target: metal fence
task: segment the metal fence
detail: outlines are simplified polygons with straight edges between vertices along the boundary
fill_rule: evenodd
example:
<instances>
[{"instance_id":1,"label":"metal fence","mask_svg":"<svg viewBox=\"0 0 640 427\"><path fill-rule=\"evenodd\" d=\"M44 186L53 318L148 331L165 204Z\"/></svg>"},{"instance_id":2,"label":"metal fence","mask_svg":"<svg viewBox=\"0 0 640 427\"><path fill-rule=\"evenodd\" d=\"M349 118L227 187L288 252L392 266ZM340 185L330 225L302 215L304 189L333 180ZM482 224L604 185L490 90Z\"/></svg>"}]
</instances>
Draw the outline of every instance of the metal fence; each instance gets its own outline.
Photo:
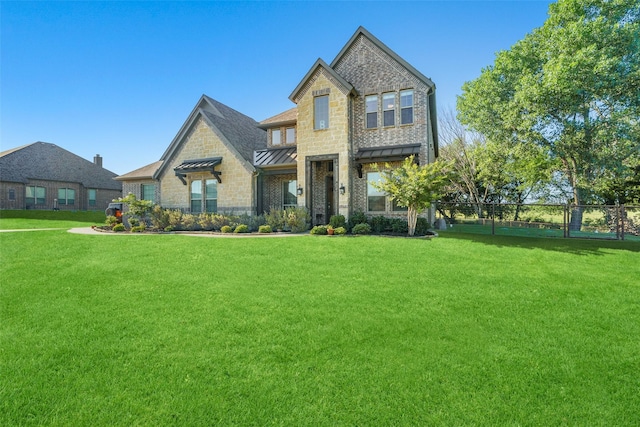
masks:
<instances>
[{"instance_id":1,"label":"metal fence","mask_svg":"<svg viewBox=\"0 0 640 427\"><path fill-rule=\"evenodd\" d=\"M483 234L546 237L604 239L616 240L633 240L640 241L640 206L624 205L585 205L535 204L482 204L438 203L436 207L436 228L444 232L465 232Z\"/></svg>"}]
</instances>

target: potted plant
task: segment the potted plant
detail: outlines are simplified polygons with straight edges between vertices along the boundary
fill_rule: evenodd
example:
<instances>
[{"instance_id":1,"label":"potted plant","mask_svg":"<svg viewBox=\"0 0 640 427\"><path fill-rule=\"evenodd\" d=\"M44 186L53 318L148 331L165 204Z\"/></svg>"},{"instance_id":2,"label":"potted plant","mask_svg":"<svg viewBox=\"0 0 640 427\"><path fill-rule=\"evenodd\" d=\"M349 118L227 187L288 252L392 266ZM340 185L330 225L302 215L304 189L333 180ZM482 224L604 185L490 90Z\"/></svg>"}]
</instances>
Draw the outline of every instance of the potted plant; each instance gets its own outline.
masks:
<instances>
[{"instance_id":1,"label":"potted plant","mask_svg":"<svg viewBox=\"0 0 640 427\"><path fill-rule=\"evenodd\" d=\"M327 234L330 235L334 235L334 229L332 225L328 225L326 226Z\"/></svg>"}]
</instances>

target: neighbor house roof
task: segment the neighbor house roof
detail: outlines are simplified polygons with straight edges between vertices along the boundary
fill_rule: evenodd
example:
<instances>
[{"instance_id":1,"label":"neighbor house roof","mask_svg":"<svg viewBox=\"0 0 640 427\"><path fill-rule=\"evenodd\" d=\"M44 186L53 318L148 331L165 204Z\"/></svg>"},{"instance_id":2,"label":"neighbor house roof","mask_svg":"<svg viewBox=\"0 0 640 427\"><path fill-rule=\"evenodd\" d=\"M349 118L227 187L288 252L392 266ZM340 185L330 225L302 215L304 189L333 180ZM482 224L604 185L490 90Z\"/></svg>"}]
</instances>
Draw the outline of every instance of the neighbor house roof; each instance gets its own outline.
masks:
<instances>
[{"instance_id":1,"label":"neighbor house roof","mask_svg":"<svg viewBox=\"0 0 640 427\"><path fill-rule=\"evenodd\" d=\"M170 163L169 161L180 147L189 131L195 123L201 117L229 150L238 157L249 171L255 171L252 164L254 150L265 149L267 144L267 133L258 127L258 123L253 119L207 96L203 95L161 158L164 162L153 175L154 180L158 178L163 171Z\"/></svg>"},{"instance_id":2,"label":"neighbor house roof","mask_svg":"<svg viewBox=\"0 0 640 427\"><path fill-rule=\"evenodd\" d=\"M135 170L119 176L115 179L120 181L137 180L148 179L152 179L154 174L160 167L164 161L160 160Z\"/></svg>"},{"instance_id":3,"label":"neighbor house roof","mask_svg":"<svg viewBox=\"0 0 640 427\"><path fill-rule=\"evenodd\" d=\"M122 184L114 180L116 174L92 162L53 144L44 142L37 142L5 151L0 153L0 180L4 181L25 183L37 179L42 180L79 183L88 188L122 190Z\"/></svg>"}]
</instances>

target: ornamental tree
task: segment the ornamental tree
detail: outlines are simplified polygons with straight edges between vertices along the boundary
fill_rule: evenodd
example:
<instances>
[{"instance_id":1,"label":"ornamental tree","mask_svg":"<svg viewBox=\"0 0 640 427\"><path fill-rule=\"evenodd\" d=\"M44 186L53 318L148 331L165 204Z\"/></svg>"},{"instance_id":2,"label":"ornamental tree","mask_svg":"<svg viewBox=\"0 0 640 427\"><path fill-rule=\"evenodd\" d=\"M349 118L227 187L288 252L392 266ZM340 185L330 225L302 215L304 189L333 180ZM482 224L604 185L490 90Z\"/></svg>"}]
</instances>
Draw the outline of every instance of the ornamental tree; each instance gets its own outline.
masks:
<instances>
[{"instance_id":1,"label":"ornamental tree","mask_svg":"<svg viewBox=\"0 0 640 427\"><path fill-rule=\"evenodd\" d=\"M385 164L385 169L381 171L381 180L370 182L375 188L389 195L399 207L407 207L408 235L414 236L418 215L431 206L432 202L442 197L445 186L449 184L451 177L449 170L451 164L440 161L420 166L414 160L414 156L409 156L399 167L393 168L390 164Z\"/></svg>"}]
</instances>

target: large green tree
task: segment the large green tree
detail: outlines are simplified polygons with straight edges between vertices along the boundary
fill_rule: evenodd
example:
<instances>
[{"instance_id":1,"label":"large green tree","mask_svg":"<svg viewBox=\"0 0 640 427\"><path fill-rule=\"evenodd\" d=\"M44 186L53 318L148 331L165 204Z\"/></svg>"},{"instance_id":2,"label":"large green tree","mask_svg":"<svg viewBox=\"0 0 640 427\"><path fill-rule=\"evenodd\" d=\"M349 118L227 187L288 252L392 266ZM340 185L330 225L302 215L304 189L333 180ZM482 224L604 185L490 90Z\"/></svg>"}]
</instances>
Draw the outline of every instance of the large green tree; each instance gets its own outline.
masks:
<instances>
[{"instance_id":1,"label":"large green tree","mask_svg":"<svg viewBox=\"0 0 640 427\"><path fill-rule=\"evenodd\" d=\"M633 168L640 156L640 5L637 0L560 0L550 6L548 20L508 50L498 53L494 64L484 69L476 80L466 83L458 100L459 121L495 141L508 141L514 144L533 144L539 146L560 163L562 172L571 186L574 204L579 205L605 189L609 191L618 188L610 182L632 182Z\"/></svg>"}]
</instances>

